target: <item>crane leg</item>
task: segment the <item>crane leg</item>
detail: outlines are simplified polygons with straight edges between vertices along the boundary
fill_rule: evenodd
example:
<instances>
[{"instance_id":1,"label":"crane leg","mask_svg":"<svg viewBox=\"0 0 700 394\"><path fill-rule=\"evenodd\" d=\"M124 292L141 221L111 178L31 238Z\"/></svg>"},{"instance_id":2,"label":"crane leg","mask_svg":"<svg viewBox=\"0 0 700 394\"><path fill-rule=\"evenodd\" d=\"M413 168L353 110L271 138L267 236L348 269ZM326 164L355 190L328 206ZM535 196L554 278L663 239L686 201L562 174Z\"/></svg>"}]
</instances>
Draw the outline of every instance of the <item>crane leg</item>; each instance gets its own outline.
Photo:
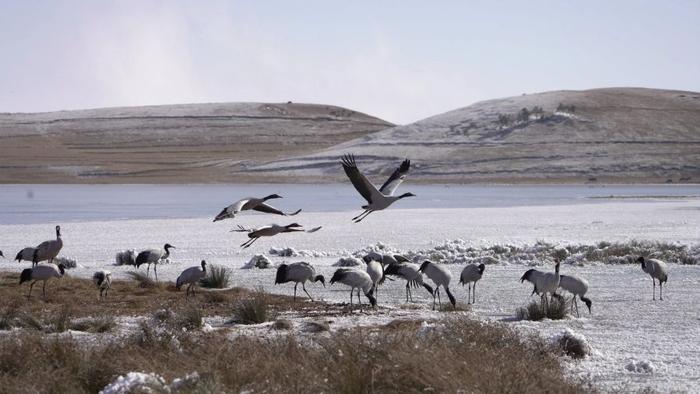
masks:
<instances>
[{"instance_id":1,"label":"crane leg","mask_svg":"<svg viewBox=\"0 0 700 394\"><path fill-rule=\"evenodd\" d=\"M357 294L358 302L360 305L360 306L362 305L360 292L360 288L357 289Z\"/></svg>"},{"instance_id":2,"label":"crane leg","mask_svg":"<svg viewBox=\"0 0 700 394\"><path fill-rule=\"evenodd\" d=\"M575 295L573 299L574 303L574 304L576 308L576 313L577 317L581 317L580 316L578 308L576 296Z\"/></svg>"},{"instance_id":3,"label":"crane leg","mask_svg":"<svg viewBox=\"0 0 700 394\"><path fill-rule=\"evenodd\" d=\"M476 283L475 281L473 287L472 291L472 295L473 299L472 303L475 303L475 293Z\"/></svg>"},{"instance_id":4,"label":"crane leg","mask_svg":"<svg viewBox=\"0 0 700 394\"><path fill-rule=\"evenodd\" d=\"M249 247L250 246L256 241L260 238L258 237L257 237L250 240L241 245L241 247L245 248L244 249Z\"/></svg>"},{"instance_id":5,"label":"crane leg","mask_svg":"<svg viewBox=\"0 0 700 394\"><path fill-rule=\"evenodd\" d=\"M364 210L362 213L352 218L352 220L356 220L361 216L367 213L368 211L369 210Z\"/></svg>"},{"instance_id":6,"label":"crane leg","mask_svg":"<svg viewBox=\"0 0 700 394\"><path fill-rule=\"evenodd\" d=\"M437 295L438 297L438 301L439 311L441 308L441 302L439 288L438 289Z\"/></svg>"},{"instance_id":7,"label":"crane leg","mask_svg":"<svg viewBox=\"0 0 700 394\"><path fill-rule=\"evenodd\" d=\"M367 210L357 218L353 219L356 222L354 223L358 223L368 216L368 215L372 213L374 211L368 210Z\"/></svg>"},{"instance_id":8,"label":"crane leg","mask_svg":"<svg viewBox=\"0 0 700 394\"><path fill-rule=\"evenodd\" d=\"M305 283L302 283L302 286L303 290L307 295L312 302L313 300L313 299L306 289L305 288Z\"/></svg>"},{"instance_id":9,"label":"crane leg","mask_svg":"<svg viewBox=\"0 0 700 394\"><path fill-rule=\"evenodd\" d=\"M154 271L156 282L158 281L157 270L157 264L154 264Z\"/></svg>"},{"instance_id":10,"label":"crane leg","mask_svg":"<svg viewBox=\"0 0 700 394\"><path fill-rule=\"evenodd\" d=\"M354 288L351 288L350 297L350 305L352 306L353 304Z\"/></svg>"},{"instance_id":11,"label":"crane leg","mask_svg":"<svg viewBox=\"0 0 700 394\"><path fill-rule=\"evenodd\" d=\"M296 301L296 297L298 282L295 282L294 291L293 302L295 302Z\"/></svg>"},{"instance_id":12,"label":"crane leg","mask_svg":"<svg viewBox=\"0 0 700 394\"><path fill-rule=\"evenodd\" d=\"M410 291L409 284L407 281L406 286L406 303L410 302L409 301L409 295Z\"/></svg>"},{"instance_id":13,"label":"crane leg","mask_svg":"<svg viewBox=\"0 0 700 394\"><path fill-rule=\"evenodd\" d=\"M660 300L663 300L662 295L662 286L663 286L661 281L659 281L660 289Z\"/></svg>"},{"instance_id":14,"label":"crane leg","mask_svg":"<svg viewBox=\"0 0 700 394\"><path fill-rule=\"evenodd\" d=\"M46 288L46 281L43 281L42 292L44 300L45 298L46 300L45 286Z\"/></svg>"},{"instance_id":15,"label":"crane leg","mask_svg":"<svg viewBox=\"0 0 700 394\"><path fill-rule=\"evenodd\" d=\"M150 263L148 263L147 266L147 277L149 277L150 269Z\"/></svg>"},{"instance_id":16,"label":"crane leg","mask_svg":"<svg viewBox=\"0 0 700 394\"><path fill-rule=\"evenodd\" d=\"M32 289L33 287L36 282L37 281L33 281L30 285L30 286L27 298L29 299L31 296Z\"/></svg>"},{"instance_id":17,"label":"crane leg","mask_svg":"<svg viewBox=\"0 0 700 394\"><path fill-rule=\"evenodd\" d=\"M655 281L652 277L653 291L653 299L655 302Z\"/></svg>"}]
</instances>

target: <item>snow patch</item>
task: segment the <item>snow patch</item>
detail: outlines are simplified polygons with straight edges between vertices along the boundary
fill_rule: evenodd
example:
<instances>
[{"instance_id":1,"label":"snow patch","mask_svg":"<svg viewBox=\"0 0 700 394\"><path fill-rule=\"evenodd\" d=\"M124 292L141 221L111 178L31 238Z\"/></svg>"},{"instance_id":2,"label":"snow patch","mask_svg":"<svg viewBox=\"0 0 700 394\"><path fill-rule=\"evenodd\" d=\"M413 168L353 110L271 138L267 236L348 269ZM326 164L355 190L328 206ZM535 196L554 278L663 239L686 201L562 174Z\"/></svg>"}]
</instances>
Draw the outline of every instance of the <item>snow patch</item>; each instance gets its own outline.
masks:
<instances>
[{"instance_id":1,"label":"snow patch","mask_svg":"<svg viewBox=\"0 0 700 394\"><path fill-rule=\"evenodd\" d=\"M257 268L264 269L271 268L273 264L269 258L262 254L258 254L253 256L242 268L247 269Z\"/></svg>"},{"instance_id":2,"label":"snow patch","mask_svg":"<svg viewBox=\"0 0 700 394\"><path fill-rule=\"evenodd\" d=\"M114 381L103 388L100 392L100 394L124 394L138 390L141 392L150 393L156 392L169 391L165 381L161 376L153 373L130 372L125 375L117 377Z\"/></svg>"},{"instance_id":3,"label":"snow patch","mask_svg":"<svg viewBox=\"0 0 700 394\"><path fill-rule=\"evenodd\" d=\"M648 361L644 360L638 360L632 359L625 367L625 369L631 372L636 373L642 373L649 374L654 373L657 369L655 365Z\"/></svg>"},{"instance_id":4,"label":"snow patch","mask_svg":"<svg viewBox=\"0 0 700 394\"><path fill-rule=\"evenodd\" d=\"M362 260L359 259L354 257L342 257L344 258L340 258L337 262L332 265L335 267L353 267L362 266L363 264Z\"/></svg>"}]
</instances>

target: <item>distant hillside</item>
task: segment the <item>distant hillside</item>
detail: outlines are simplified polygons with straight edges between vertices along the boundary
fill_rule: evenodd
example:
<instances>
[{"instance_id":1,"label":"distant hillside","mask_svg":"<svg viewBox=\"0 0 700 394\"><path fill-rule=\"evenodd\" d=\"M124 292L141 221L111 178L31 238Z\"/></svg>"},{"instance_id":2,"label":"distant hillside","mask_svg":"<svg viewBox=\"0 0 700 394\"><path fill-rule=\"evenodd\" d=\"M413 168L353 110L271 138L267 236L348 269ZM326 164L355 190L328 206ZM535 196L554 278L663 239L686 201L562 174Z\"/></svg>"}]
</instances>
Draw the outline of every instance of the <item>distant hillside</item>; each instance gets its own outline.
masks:
<instances>
[{"instance_id":1,"label":"distant hillside","mask_svg":"<svg viewBox=\"0 0 700 394\"><path fill-rule=\"evenodd\" d=\"M169 183L262 181L266 179L249 179L246 172L239 170L253 164L295 155L304 155L393 126L392 124L364 114L343 108L324 105L296 104L233 103L229 104L199 104L117 108L21 114L0 113L0 183L133 183Z\"/></svg>"},{"instance_id":2,"label":"distant hillside","mask_svg":"<svg viewBox=\"0 0 700 394\"><path fill-rule=\"evenodd\" d=\"M486 101L439 115L405 126L399 126L361 137L309 155L279 160L247 169L247 173L276 176L283 172L289 179L344 180L344 175L338 162L339 155L346 152L356 154L360 167L371 174L388 175L403 157L412 159L411 179L420 182L545 182L585 183L589 182L700 183L700 93L636 88L611 88L584 91L557 91ZM375 182L379 184L384 180L381 175Z\"/></svg>"}]
</instances>

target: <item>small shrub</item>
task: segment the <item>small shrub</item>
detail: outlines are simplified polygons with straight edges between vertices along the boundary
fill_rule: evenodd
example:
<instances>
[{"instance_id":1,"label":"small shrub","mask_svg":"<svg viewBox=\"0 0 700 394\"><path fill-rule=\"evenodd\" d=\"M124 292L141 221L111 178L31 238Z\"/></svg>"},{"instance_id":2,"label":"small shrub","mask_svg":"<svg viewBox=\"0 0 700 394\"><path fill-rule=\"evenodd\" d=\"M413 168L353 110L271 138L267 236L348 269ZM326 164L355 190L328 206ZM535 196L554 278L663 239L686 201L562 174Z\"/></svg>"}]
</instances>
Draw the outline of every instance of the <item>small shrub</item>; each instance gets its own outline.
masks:
<instances>
[{"instance_id":1,"label":"small shrub","mask_svg":"<svg viewBox=\"0 0 700 394\"><path fill-rule=\"evenodd\" d=\"M583 358L590 354L591 350L586 338L582 335L574 332L568 328L556 337L556 343L563 353L573 358Z\"/></svg>"},{"instance_id":2,"label":"small shrub","mask_svg":"<svg viewBox=\"0 0 700 394\"><path fill-rule=\"evenodd\" d=\"M539 321L545 318L553 320L559 320L565 318L569 309L569 304L564 297L555 297L549 300L548 305L544 311L540 300L533 301L525 307L521 307L516 311L516 315L519 320Z\"/></svg>"},{"instance_id":3,"label":"small shrub","mask_svg":"<svg viewBox=\"0 0 700 394\"><path fill-rule=\"evenodd\" d=\"M221 292L218 292L214 291L212 292L205 292L204 295L204 302L210 304L218 304L226 302L229 299L227 295Z\"/></svg>"},{"instance_id":4,"label":"small shrub","mask_svg":"<svg viewBox=\"0 0 700 394\"><path fill-rule=\"evenodd\" d=\"M268 305L268 295L262 290L258 289L254 293L251 298L244 299L238 302L234 307L234 315L233 322L241 324L258 324L263 323L271 319L271 312Z\"/></svg>"},{"instance_id":5,"label":"small shrub","mask_svg":"<svg viewBox=\"0 0 700 394\"><path fill-rule=\"evenodd\" d=\"M211 265L208 269L205 277L200 280L200 286L207 288L218 288L216 289L228 288L231 274L231 270L223 266L215 265Z\"/></svg>"},{"instance_id":6,"label":"small shrub","mask_svg":"<svg viewBox=\"0 0 700 394\"><path fill-rule=\"evenodd\" d=\"M15 302L11 302L3 308L0 312L0 330L9 330L14 326L19 315L19 304Z\"/></svg>"},{"instance_id":7,"label":"small shrub","mask_svg":"<svg viewBox=\"0 0 700 394\"><path fill-rule=\"evenodd\" d=\"M200 308L193 306L188 306L181 311L178 315L178 322L179 326L189 329L197 329L202 327L203 323L203 319L202 314Z\"/></svg>"},{"instance_id":8,"label":"small shrub","mask_svg":"<svg viewBox=\"0 0 700 394\"><path fill-rule=\"evenodd\" d=\"M58 333L71 329L71 319L73 315L72 311L69 306L64 305L59 311L48 319L46 321L44 325L47 332Z\"/></svg>"},{"instance_id":9,"label":"small shrub","mask_svg":"<svg viewBox=\"0 0 700 394\"><path fill-rule=\"evenodd\" d=\"M285 319L277 319L271 326L272 329L279 330L290 330L294 327L292 321Z\"/></svg>"},{"instance_id":10,"label":"small shrub","mask_svg":"<svg viewBox=\"0 0 700 394\"><path fill-rule=\"evenodd\" d=\"M115 263L117 266L126 265L130 265L135 266L135 263L136 255L134 250L127 250L122 252L118 252L115 257Z\"/></svg>"},{"instance_id":11,"label":"small shrub","mask_svg":"<svg viewBox=\"0 0 700 394\"><path fill-rule=\"evenodd\" d=\"M310 322L306 322L303 327L303 331L311 333L316 333L330 331L330 325L326 322L318 321L320 322L312 321Z\"/></svg>"},{"instance_id":12,"label":"small shrub","mask_svg":"<svg viewBox=\"0 0 700 394\"><path fill-rule=\"evenodd\" d=\"M145 288L152 288L157 286L157 283L149 277L148 277L146 273L141 272L137 271L129 271L125 273L133 280L137 282L138 287Z\"/></svg>"}]
</instances>

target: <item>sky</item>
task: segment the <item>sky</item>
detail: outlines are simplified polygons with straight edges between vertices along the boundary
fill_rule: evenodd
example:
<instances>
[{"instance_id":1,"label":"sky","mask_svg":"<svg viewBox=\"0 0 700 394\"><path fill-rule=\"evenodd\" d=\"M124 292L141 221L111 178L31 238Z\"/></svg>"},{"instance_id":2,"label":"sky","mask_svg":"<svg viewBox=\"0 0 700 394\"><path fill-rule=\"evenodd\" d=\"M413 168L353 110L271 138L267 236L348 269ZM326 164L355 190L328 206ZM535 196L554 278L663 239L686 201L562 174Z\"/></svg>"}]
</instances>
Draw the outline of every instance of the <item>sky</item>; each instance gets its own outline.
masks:
<instances>
[{"instance_id":1,"label":"sky","mask_svg":"<svg viewBox=\"0 0 700 394\"><path fill-rule=\"evenodd\" d=\"M403 124L488 99L553 90L629 86L700 91L700 1L571 1L270 1L163 1L153 0L89 1L0 1L0 112L35 112L103 107L216 102L306 102L338 105Z\"/></svg>"}]
</instances>

